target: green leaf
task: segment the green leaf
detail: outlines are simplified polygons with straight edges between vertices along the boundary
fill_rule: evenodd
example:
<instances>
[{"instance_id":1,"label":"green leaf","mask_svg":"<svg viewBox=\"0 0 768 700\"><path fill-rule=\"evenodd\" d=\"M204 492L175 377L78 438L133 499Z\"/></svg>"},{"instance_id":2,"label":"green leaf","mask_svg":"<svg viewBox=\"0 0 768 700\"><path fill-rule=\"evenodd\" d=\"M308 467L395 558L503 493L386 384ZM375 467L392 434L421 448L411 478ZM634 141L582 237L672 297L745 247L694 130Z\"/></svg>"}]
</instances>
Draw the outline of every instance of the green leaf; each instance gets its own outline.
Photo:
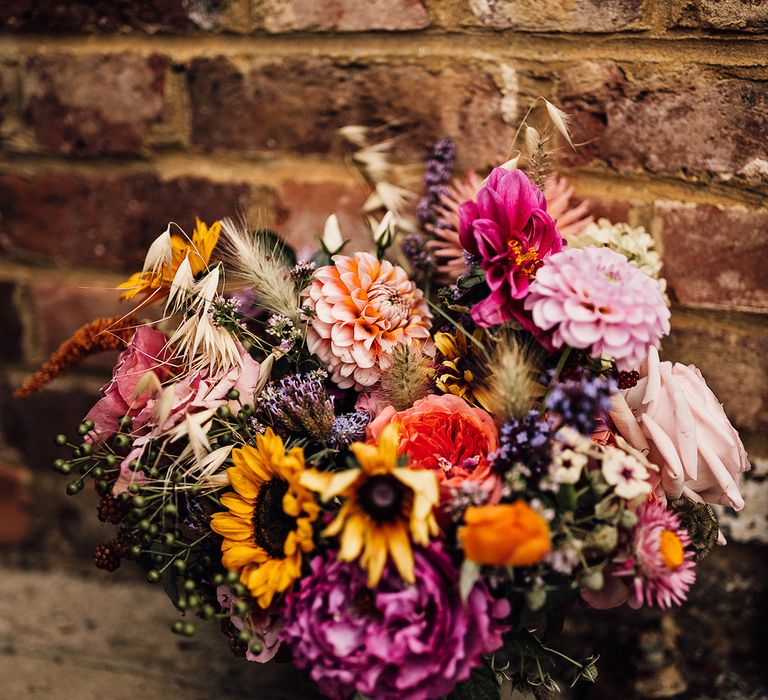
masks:
<instances>
[{"instance_id":1,"label":"green leaf","mask_svg":"<svg viewBox=\"0 0 768 700\"><path fill-rule=\"evenodd\" d=\"M500 686L495 673L485 662L481 666L473 670L468 680L463 682L456 686L452 692L447 696L446 700L499 700L500 694Z\"/></svg>"}]
</instances>

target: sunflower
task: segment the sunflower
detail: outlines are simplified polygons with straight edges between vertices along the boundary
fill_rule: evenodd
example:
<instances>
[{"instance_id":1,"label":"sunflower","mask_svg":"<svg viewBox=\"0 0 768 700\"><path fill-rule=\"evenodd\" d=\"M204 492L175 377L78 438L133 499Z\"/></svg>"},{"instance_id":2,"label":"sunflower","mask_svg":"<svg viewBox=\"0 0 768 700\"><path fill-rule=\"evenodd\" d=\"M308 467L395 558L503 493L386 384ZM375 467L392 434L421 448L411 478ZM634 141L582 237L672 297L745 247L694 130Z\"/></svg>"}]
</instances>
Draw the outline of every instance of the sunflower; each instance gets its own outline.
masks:
<instances>
[{"instance_id":1,"label":"sunflower","mask_svg":"<svg viewBox=\"0 0 768 700\"><path fill-rule=\"evenodd\" d=\"M256 446L245 446L231 452L235 466L227 471L234 492L227 492L221 498L221 504L229 510L213 514L210 527L225 538L222 544L222 562L225 568L239 572L241 581L250 591L262 608L267 608L275 595L282 593L300 576L303 555L313 550L313 523L318 516L319 508L313 495L298 482L305 467L302 448L292 448L286 453L282 439L268 428L264 435L256 435Z\"/></svg>"},{"instance_id":2,"label":"sunflower","mask_svg":"<svg viewBox=\"0 0 768 700\"><path fill-rule=\"evenodd\" d=\"M392 559L401 577L408 583L414 583L414 562L411 542L426 547L430 538L439 532L433 511L439 500L438 485L434 473L428 470L416 470L398 466L399 425L390 424L383 430L377 445L355 442L350 447L360 467L341 472L331 473L312 470L305 471L300 478L302 485L321 494L323 502L339 496L345 501L337 516L323 532L325 536L341 535L339 560L352 562L360 557L360 564L368 573L368 585L371 589L378 584L388 557Z\"/></svg>"},{"instance_id":3,"label":"sunflower","mask_svg":"<svg viewBox=\"0 0 768 700\"><path fill-rule=\"evenodd\" d=\"M473 342L462 330L452 334L444 332L437 332L434 337L435 345L442 356L442 362L438 365L435 375L435 386L444 393L456 395L474 405L490 411L491 396L488 384L489 375L488 364L481 349L474 341L481 342L484 336L482 330L478 329L472 333Z\"/></svg>"},{"instance_id":4,"label":"sunflower","mask_svg":"<svg viewBox=\"0 0 768 700\"><path fill-rule=\"evenodd\" d=\"M221 228L220 222L215 222L209 227L197 217L196 226L191 240L176 234L170 236L171 255L169 261L152 269L134 273L130 278L118 286L117 289L125 290L121 296L121 300L129 300L140 294L146 298L156 294L159 299L167 295L177 271L185 258L188 258L193 277L206 270L213 251L219 239Z\"/></svg>"}]
</instances>

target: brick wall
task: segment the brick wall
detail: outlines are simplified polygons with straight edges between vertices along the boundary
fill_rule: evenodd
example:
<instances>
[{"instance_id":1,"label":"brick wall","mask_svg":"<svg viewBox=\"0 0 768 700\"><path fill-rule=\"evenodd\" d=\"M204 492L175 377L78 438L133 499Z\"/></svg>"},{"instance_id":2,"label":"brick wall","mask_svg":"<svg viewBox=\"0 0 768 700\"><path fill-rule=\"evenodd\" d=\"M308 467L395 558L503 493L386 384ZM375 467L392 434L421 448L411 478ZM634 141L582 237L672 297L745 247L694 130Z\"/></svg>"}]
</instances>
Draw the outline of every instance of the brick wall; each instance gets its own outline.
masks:
<instances>
[{"instance_id":1,"label":"brick wall","mask_svg":"<svg viewBox=\"0 0 768 700\"><path fill-rule=\"evenodd\" d=\"M0 543L34 540L54 513L74 507L47 489L50 435L76 422L114 358L98 358L39 397L13 403L6 390L82 322L118 309L111 287L142 261L147 243L172 220L189 229L196 214L208 220L241 210L252 220L273 225L295 243L309 242L328 214L337 210L347 231L362 233L358 210L367 193L344 157L335 129L349 123L403 122L406 152L418 156L433 139L446 135L458 141L461 167L486 167L503 155L524 109L535 95L545 94L573 115L574 140L586 143L575 154L562 150L560 168L572 178L578 195L596 198L598 213L648 226L663 249L674 309L675 330L663 349L668 358L699 364L756 458L768 457L768 282L764 260L768 252L768 2L751 0L143 0L5 0L0 5L0 357L4 367L0 461ZM761 470L750 486L757 502L738 527L742 538L766 536Z\"/></svg>"}]
</instances>

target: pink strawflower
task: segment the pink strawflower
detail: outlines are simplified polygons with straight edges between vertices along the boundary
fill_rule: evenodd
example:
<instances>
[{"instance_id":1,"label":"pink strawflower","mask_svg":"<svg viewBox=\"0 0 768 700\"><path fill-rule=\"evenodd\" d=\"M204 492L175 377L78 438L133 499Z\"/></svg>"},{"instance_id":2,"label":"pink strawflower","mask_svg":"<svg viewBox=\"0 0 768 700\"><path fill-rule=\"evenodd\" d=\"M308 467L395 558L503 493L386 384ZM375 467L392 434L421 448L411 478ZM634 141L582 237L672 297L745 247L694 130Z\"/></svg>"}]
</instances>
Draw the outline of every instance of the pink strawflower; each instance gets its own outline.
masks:
<instances>
[{"instance_id":1,"label":"pink strawflower","mask_svg":"<svg viewBox=\"0 0 768 700\"><path fill-rule=\"evenodd\" d=\"M453 282L468 270L465 254L459 238L460 221L459 216L459 208L464 201L474 201L483 179L473 171L469 171L463 180L457 178L445 187L445 191L440 198L440 205L436 208L437 220L435 224L429 227L429 231L435 238L427 242L427 247L432 253L437 263L436 273L441 280Z\"/></svg>"},{"instance_id":2,"label":"pink strawflower","mask_svg":"<svg viewBox=\"0 0 768 700\"><path fill-rule=\"evenodd\" d=\"M465 201L460 208L460 240L465 249L472 255L480 259L480 265L486 272L486 280L491 294L475 305L471 312L473 320L482 327L489 327L514 318L528 328L532 325L522 302L528 293L531 282L546 258L562 249L563 240L546 208L546 201L542 192L520 171L495 168L477 195L477 201Z\"/></svg>"},{"instance_id":3,"label":"pink strawflower","mask_svg":"<svg viewBox=\"0 0 768 700\"><path fill-rule=\"evenodd\" d=\"M650 347L657 347L661 337L670 331L670 314L656 281L630 264L625 257L607 248L590 246L580 249L566 249L548 258L531 285L530 292L525 301L525 309L531 312L535 326L548 334L545 341L557 348L567 345L576 348L589 349L593 358L605 354L613 358L619 370L631 370L646 356Z\"/></svg>"},{"instance_id":4,"label":"pink strawflower","mask_svg":"<svg viewBox=\"0 0 768 700\"><path fill-rule=\"evenodd\" d=\"M382 369L388 366L393 349L399 344L426 341L430 338L431 316L422 292L408 276L404 269L385 260L380 261L371 253L359 252L351 256L337 255L333 257L334 264L318 269L308 293L307 302L317 313L307 334L308 349L317 356L331 375L331 379L341 388L354 387L358 392L377 383Z\"/></svg>"},{"instance_id":5,"label":"pink strawflower","mask_svg":"<svg viewBox=\"0 0 768 700\"><path fill-rule=\"evenodd\" d=\"M632 578L632 595L629 600L631 607L656 606L664 611L673 605L680 605L686 600L688 591L695 581L695 570L694 553L690 547L690 536L675 513L667 509L659 501L649 501L640 506L637 511L638 522L633 532L632 552L613 575Z\"/></svg>"}]
</instances>

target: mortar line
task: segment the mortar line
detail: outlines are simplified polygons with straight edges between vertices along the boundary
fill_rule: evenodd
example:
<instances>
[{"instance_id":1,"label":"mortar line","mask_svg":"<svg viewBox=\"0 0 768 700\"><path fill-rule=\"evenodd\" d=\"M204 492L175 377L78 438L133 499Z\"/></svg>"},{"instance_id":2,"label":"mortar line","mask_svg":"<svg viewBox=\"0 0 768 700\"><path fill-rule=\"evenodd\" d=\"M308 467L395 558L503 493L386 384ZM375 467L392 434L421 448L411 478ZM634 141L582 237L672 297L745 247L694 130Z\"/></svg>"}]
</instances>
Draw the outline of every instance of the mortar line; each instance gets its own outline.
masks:
<instances>
[{"instance_id":1,"label":"mortar line","mask_svg":"<svg viewBox=\"0 0 768 700\"><path fill-rule=\"evenodd\" d=\"M528 60L540 64L545 56L548 64L588 60L612 60L647 63L677 63L681 61L724 66L768 67L768 39L758 36L742 36L723 39L704 36L671 34L666 38L637 34L573 35L494 32L468 29L457 32L434 31L393 34L370 32L354 32L342 35L302 33L287 35L257 34L253 35L211 34L193 36L144 35L21 35L0 33L0 55L9 57L48 52L64 51L77 54L112 53L135 51L142 54L162 53L182 63L196 57L218 56L266 58L311 57L353 61L361 59L400 58L412 61L428 58L489 61L504 59Z\"/></svg>"}]
</instances>

